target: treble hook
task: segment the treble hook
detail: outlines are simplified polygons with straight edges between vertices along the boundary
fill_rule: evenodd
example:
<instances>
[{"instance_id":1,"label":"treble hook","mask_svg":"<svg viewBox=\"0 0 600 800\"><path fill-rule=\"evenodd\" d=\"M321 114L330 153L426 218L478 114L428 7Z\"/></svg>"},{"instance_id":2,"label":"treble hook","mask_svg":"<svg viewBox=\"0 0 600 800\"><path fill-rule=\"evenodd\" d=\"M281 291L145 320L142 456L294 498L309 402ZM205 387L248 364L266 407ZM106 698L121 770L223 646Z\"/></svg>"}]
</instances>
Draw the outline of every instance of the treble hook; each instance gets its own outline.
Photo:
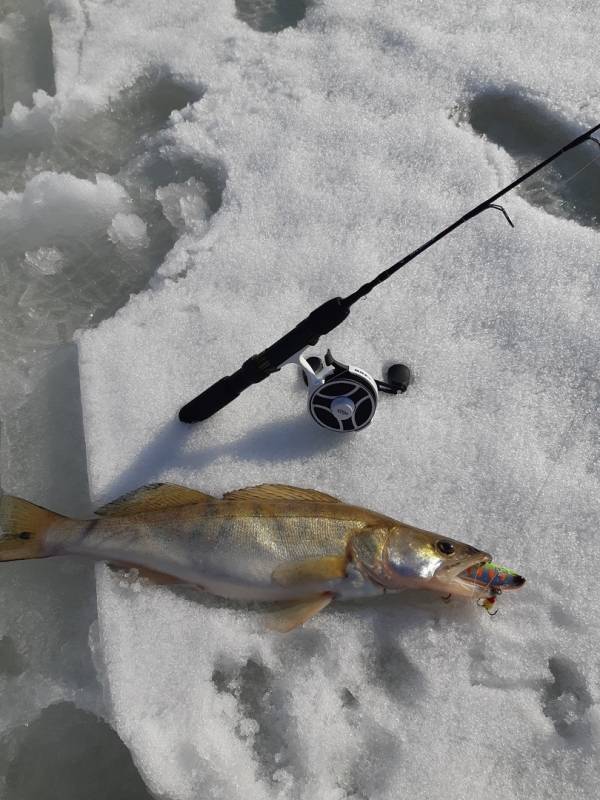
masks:
<instances>
[{"instance_id":1,"label":"treble hook","mask_svg":"<svg viewBox=\"0 0 600 800\"><path fill-rule=\"evenodd\" d=\"M487 598L481 598L477 601L477 605L484 608L487 612L489 616L495 616L498 612L499 609L497 607L493 613L491 609L495 606L494 605L496 600L495 596Z\"/></svg>"},{"instance_id":2,"label":"treble hook","mask_svg":"<svg viewBox=\"0 0 600 800\"><path fill-rule=\"evenodd\" d=\"M507 221L512 228L515 227L507 212L503 206L499 204L494 204L492 203L488 205L488 209L489 208L501 211Z\"/></svg>"}]
</instances>

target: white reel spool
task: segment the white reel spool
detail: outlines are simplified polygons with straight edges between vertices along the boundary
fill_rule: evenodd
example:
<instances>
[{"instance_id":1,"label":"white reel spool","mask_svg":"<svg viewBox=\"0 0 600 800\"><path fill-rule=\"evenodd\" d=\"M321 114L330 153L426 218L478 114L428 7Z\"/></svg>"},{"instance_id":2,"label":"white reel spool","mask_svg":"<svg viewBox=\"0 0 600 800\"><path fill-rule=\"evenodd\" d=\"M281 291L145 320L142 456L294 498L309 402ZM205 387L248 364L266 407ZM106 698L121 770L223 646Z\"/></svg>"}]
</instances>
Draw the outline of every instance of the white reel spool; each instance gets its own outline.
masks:
<instances>
[{"instance_id":1,"label":"white reel spool","mask_svg":"<svg viewBox=\"0 0 600 800\"><path fill-rule=\"evenodd\" d=\"M321 427L340 433L358 431L369 425L376 411L379 395L377 384L373 378L362 369L341 364L333 359L331 352L327 351L324 364L316 357L306 358L301 354L298 359L306 380L309 392L308 409L311 416Z\"/></svg>"}]
</instances>

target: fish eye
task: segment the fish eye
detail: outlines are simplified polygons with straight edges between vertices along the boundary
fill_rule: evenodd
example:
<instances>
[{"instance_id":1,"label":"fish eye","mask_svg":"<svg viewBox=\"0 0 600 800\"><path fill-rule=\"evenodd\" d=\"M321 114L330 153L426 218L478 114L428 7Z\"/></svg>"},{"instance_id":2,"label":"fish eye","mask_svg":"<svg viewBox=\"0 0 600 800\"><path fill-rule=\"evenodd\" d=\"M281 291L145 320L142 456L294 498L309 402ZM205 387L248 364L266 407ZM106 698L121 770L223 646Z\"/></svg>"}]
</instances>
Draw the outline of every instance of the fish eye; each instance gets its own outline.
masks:
<instances>
[{"instance_id":1,"label":"fish eye","mask_svg":"<svg viewBox=\"0 0 600 800\"><path fill-rule=\"evenodd\" d=\"M438 551L444 555L450 555L455 552L455 548L453 544L449 541L445 540L441 540L436 543L436 547Z\"/></svg>"},{"instance_id":2,"label":"fish eye","mask_svg":"<svg viewBox=\"0 0 600 800\"><path fill-rule=\"evenodd\" d=\"M18 534L19 538L24 540L32 538L33 534L32 533L27 531L23 531Z\"/></svg>"}]
</instances>

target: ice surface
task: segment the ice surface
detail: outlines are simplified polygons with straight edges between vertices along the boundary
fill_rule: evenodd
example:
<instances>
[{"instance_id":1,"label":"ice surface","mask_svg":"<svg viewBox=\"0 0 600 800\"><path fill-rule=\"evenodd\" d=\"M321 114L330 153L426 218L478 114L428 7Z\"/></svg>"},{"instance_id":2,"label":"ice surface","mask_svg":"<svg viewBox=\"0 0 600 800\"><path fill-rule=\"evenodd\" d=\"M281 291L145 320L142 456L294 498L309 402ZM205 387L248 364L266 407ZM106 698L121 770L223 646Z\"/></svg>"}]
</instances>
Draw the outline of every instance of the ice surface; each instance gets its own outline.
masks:
<instances>
[{"instance_id":1,"label":"ice surface","mask_svg":"<svg viewBox=\"0 0 600 800\"><path fill-rule=\"evenodd\" d=\"M71 514L87 515L90 511L76 349L70 342L73 332L115 312L132 292L143 287L185 227L184 220L177 231L165 218L153 189L161 183L150 174L155 161L170 165L168 131L170 115L198 99L202 88L173 79L164 69L150 70L108 96L70 103L72 86L56 98L48 6L41 2L0 2L1 91L0 166L0 459L3 489ZM11 798L40 797L40 781L54 765L59 774L49 791L78 798L83 790L58 764L49 741L38 756L39 772L24 772L29 750L16 726L27 724L44 740L57 717L42 711L49 703L74 702L86 712L88 723L106 711L89 648L90 628L95 625L96 609L93 564L22 563L11 565L0 586L3 613L0 629L0 684L3 700L0 715L0 795ZM83 782L95 780L89 771L95 749L108 747L109 736L94 739L94 724L79 725L80 753L66 753L67 761L79 760ZM70 32L74 20L66 4L53 4L58 41ZM127 787L127 766L118 761L112 766L115 782ZM176 187L180 177L173 166L166 182ZM210 191L198 180L198 193Z\"/></svg>"},{"instance_id":2,"label":"ice surface","mask_svg":"<svg viewBox=\"0 0 600 800\"><path fill-rule=\"evenodd\" d=\"M41 90L50 95L56 94L55 77L52 54L52 35L46 3L42 0L2 0L0 7L0 40L2 47L0 52L2 76L0 84L0 123L5 113L9 114L16 101L31 106L35 91Z\"/></svg>"},{"instance_id":3,"label":"ice surface","mask_svg":"<svg viewBox=\"0 0 600 800\"><path fill-rule=\"evenodd\" d=\"M324 341L336 355L379 374L392 361L408 362L416 377L405 397L383 398L373 426L352 438L326 434L307 419L303 384L291 368L279 372L201 426L186 428L175 420L180 405L283 333L329 296L350 291L515 177L518 172L600 118L600 97L591 86L599 20L590 6L559 3L404 3L339 0L303 4L138 0L107 4L64 1L50 5L57 94L44 87L7 113L0 137L6 261L1 267L11 294L0 317L24 328L2 366L20 393L3 430L3 486L59 509L84 505L85 484L74 484L83 455L80 426L85 426L91 497L96 504L150 480L174 480L215 493L267 480L308 485L486 548L529 579L522 592L501 599L494 619L475 607L417 595L332 606L288 637L263 633L260 612L186 592L130 584L101 566L97 571L98 628L92 655L109 707L101 707L86 639L95 614L86 565L34 564L65 579L63 600L53 585L46 621L65 618L65 629L52 625L48 646L26 614L46 585L30 571L23 607L14 607L21 573L13 567L3 595L13 617L0 632L0 680L25 687L38 663L43 677L38 693L16 693L7 716L9 728L50 702L69 701L107 717L129 749L151 793L168 798L466 798L497 791L524 798L593 798L600 775L595 560L598 517L598 162L598 145L587 144L554 171L503 201L517 227L512 231L496 211L469 223L356 306L347 322ZM78 337L83 421L70 354L55 350L57 322L70 319L63 340L92 313L105 322ZM49 329L54 370L44 386L13 354L39 350ZM71 408L75 454L61 447ZM39 271L53 251L63 254L55 273ZM60 642L72 655L64 672L55 650ZM82 617L68 615L78 593L85 599ZM27 198L40 198L40 217L33 217ZM92 296L79 300L86 276ZM13 748L6 763L22 764ZM61 394L60 374L73 390Z\"/></svg>"},{"instance_id":4,"label":"ice surface","mask_svg":"<svg viewBox=\"0 0 600 800\"><path fill-rule=\"evenodd\" d=\"M47 707L34 723L16 730L10 747L12 758L6 772L6 796L26 800L79 800L84 797L94 800L103 800L108 797L136 800L150 800L151 797L134 767L129 753L109 726L90 713L80 710L73 703L61 702Z\"/></svg>"},{"instance_id":5,"label":"ice surface","mask_svg":"<svg viewBox=\"0 0 600 800\"><path fill-rule=\"evenodd\" d=\"M31 372L39 371L54 347L70 340L75 330L111 315L126 301L130 293L143 288L180 235L196 225L190 221L193 211L201 210L204 225L218 207L221 199L212 179L213 163L192 165L180 154L172 155L168 132L170 113L185 108L200 97L202 90L191 83L179 82L164 70L151 69L98 108L88 102L73 107L62 95L54 99L38 89L31 111L16 103L0 130L0 155L4 164L0 176L0 235L4 244L0 260L0 328L4 344L0 352L0 376L10 368L24 383ZM161 188L180 208L173 224L162 211ZM5 388L12 379L2 381L0 403L14 405L22 394ZM177 199L180 181L185 186Z\"/></svg>"}]
</instances>

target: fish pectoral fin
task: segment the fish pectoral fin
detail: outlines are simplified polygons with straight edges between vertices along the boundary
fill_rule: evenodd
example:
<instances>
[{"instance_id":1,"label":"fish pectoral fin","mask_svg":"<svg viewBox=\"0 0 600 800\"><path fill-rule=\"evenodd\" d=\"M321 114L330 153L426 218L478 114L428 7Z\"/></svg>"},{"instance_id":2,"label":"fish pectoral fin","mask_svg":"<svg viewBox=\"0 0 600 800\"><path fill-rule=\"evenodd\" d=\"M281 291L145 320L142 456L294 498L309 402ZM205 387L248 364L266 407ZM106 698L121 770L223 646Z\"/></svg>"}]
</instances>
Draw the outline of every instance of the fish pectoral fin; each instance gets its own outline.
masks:
<instances>
[{"instance_id":1,"label":"fish pectoral fin","mask_svg":"<svg viewBox=\"0 0 600 800\"><path fill-rule=\"evenodd\" d=\"M196 490L180 485L164 483L158 483L141 487L116 499L98 509L95 513L100 516L125 516L184 506L201 504L216 500L216 498Z\"/></svg>"},{"instance_id":2,"label":"fish pectoral fin","mask_svg":"<svg viewBox=\"0 0 600 800\"><path fill-rule=\"evenodd\" d=\"M346 576L347 558L344 554L343 556L328 556L282 564L274 569L271 576L273 582L283 587L300 586L308 583L323 582L342 579Z\"/></svg>"},{"instance_id":3,"label":"fish pectoral fin","mask_svg":"<svg viewBox=\"0 0 600 800\"><path fill-rule=\"evenodd\" d=\"M302 488L280 484L262 484L257 486L247 487L224 494L222 499L233 500L252 500L259 501L296 500L294 501L341 503L339 499L327 494L311 489Z\"/></svg>"},{"instance_id":4,"label":"fish pectoral fin","mask_svg":"<svg viewBox=\"0 0 600 800\"><path fill-rule=\"evenodd\" d=\"M268 613L266 625L268 629L284 633L288 632L296 628L301 626L329 604L333 598L332 593L326 592L293 602L283 608Z\"/></svg>"}]
</instances>

